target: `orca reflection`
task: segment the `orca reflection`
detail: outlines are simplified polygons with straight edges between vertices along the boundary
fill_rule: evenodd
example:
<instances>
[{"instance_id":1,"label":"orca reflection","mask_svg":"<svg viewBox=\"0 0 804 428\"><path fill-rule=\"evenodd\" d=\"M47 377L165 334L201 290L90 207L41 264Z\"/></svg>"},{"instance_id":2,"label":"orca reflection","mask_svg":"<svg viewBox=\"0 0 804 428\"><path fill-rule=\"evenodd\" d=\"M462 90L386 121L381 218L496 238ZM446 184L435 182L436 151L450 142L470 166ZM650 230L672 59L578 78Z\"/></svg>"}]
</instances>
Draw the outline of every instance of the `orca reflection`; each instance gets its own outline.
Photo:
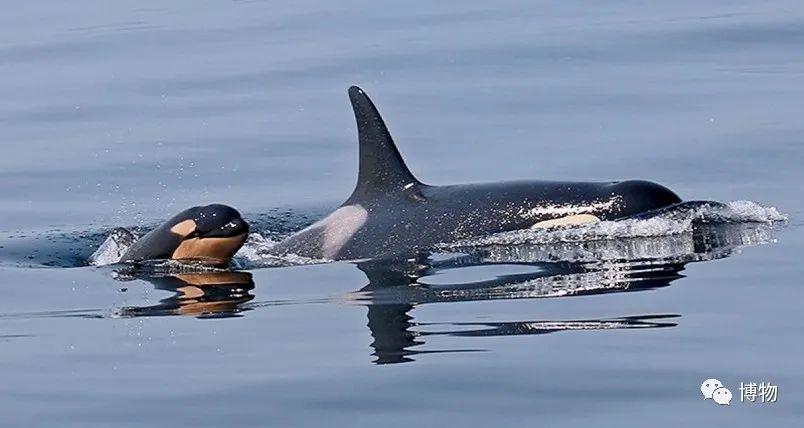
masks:
<instances>
[{"instance_id":1,"label":"orca reflection","mask_svg":"<svg viewBox=\"0 0 804 428\"><path fill-rule=\"evenodd\" d=\"M368 324L373 340L371 344L376 365L414 361L412 355L428 353L479 351L483 349L422 349L428 337L441 336L478 337L545 334L563 331L652 328L674 327L679 314L659 314L633 315L599 319L531 320L508 322L461 322L439 323L417 322L410 313L418 305L430 303L503 299L542 298L651 290L668 286L681 277L686 263L729 257L737 247L768 242L771 238L770 226L759 224L721 224L717 225L698 225L692 234L648 238L537 245L516 245L464 248L462 253L448 255L422 254L416 259L406 261L378 260L361 262L356 265L368 276L369 283L359 291L350 294L347 299L368 307ZM497 274L490 278L478 280L475 271L467 282L440 279L463 269L480 267L502 269L514 267L520 272L509 274ZM523 267L532 268L523 274Z\"/></svg>"},{"instance_id":2,"label":"orca reflection","mask_svg":"<svg viewBox=\"0 0 804 428\"><path fill-rule=\"evenodd\" d=\"M450 248L451 253L421 253L411 259L376 259L357 262L356 266L366 275L368 283L359 290L334 298L252 302L254 283L249 272L200 272L165 273L134 271L118 271L118 279L146 279L158 289L172 291L172 295L155 305L122 308L118 314L123 317L185 315L204 318L238 316L249 310L264 306L329 302L343 302L366 306L372 349L376 364L411 362L417 354L482 351L481 347L437 349L438 337L446 336L467 338L467 343L479 343L468 339L497 336L536 335L559 332L620 329L655 329L675 326L681 315L673 313L619 314L602 318L540 319L476 322L476 318L436 323L415 319L411 312L420 305L445 302L564 297L661 289L682 277L685 264L728 257L739 247L769 242L771 238L771 226L759 223L697 224L692 233L657 237L560 243L476 246Z\"/></svg>"},{"instance_id":3,"label":"orca reflection","mask_svg":"<svg viewBox=\"0 0 804 428\"><path fill-rule=\"evenodd\" d=\"M174 294L165 298L155 305L135 307L124 307L119 310L119 316L127 317L181 315L195 316L199 318L219 318L239 316L241 312L249 309L241 305L254 299L252 292L254 285L251 274L247 272L198 272L145 276L133 276L125 279L143 279L153 284L155 289L168 291Z\"/></svg>"}]
</instances>

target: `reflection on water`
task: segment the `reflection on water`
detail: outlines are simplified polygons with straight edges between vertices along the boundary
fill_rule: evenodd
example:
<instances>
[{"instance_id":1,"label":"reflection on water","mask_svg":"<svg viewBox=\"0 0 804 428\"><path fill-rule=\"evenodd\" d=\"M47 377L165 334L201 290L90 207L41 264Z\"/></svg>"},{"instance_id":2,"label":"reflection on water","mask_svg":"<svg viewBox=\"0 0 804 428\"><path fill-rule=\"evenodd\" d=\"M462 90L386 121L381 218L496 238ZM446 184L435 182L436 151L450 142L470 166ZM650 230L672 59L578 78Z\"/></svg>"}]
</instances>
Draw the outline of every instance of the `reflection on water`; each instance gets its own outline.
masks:
<instances>
[{"instance_id":1,"label":"reflection on water","mask_svg":"<svg viewBox=\"0 0 804 428\"><path fill-rule=\"evenodd\" d=\"M389 364L415 361L410 356L420 354L454 352L469 352L484 351L480 349L460 349L423 351L411 349L425 343L424 339L429 336L493 337L498 336L534 335L563 331L656 328L677 326L671 320L680 316L675 314L641 315L603 319L575 320L492 322L416 323L409 314L415 305L393 304L368 305L368 324L373 340L371 344L376 364Z\"/></svg>"},{"instance_id":2,"label":"reflection on water","mask_svg":"<svg viewBox=\"0 0 804 428\"><path fill-rule=\"evenodd\" d=\"M371 345L378 364L396 363L412 361L411 355L422 353L411 348L423 345L426 337L434 335L473 336L531 335L565 331L669 327L676 325L665 321L680 315L670 314L626 316L610 319L568 320L528 320L509 322L486 322L480 323L460 322L437 324L415 321L409 313L419 304L445 302L571 296L650 289L668 286L679 277L685 263L650 263L643 261L624 261L593 265L574 262L547 262L512 259L501 261L498 254L492 260L479 254L474 257L457 257L453 266L442 261L434 263L437 267L419 263L407 270L383 270L379 262L362 263L357 266L366 273L370 281L369 285L348 297L368 307L368 326L374 340ZM451 269L464 269L470 266L503 267L520 266L527 264L535 269L529 273L504 274L481 281L459 282L428 284L428 279ZM430 331L433 326L438 326L438 330ZM427 352L448 352L444 350ZM390 266L400 267L391 262Z\"/></svg>"},{"instance_id":3,"label":"reflection on water","mask_svg":"<svg viewBox=\"0 0 804 428\"><path fill-rule=\"evenodd\" d=\"M665 287L681 277L686 263L729 257L738 247L769 242L772 238L770 225L756 223L697 225L692 233L658 237L531 245L515 245L463 248L454 253L423 253L409 259L389 259L360 261L355 264L366 276L368 283L360 289L343 296L322 300L364 305L368 308L368 324L375 363L383 364L413 361L412 355L427 353L482 351L477 349L416 350L431 336L481 337L543 334L563 331L658 328L675 326L679 314L625 314L620 317L601 319L538 320L431 323L415 320L410 312L418 305L443 302L560 297L639 291ZM143 277L127 271L117 279L145 279L161 290L169 290L174 294L155 305L122 308L118 315L126 317L175 315L187 315L205 318L239 316L248 310L278 304L302 304L310 301L271 301L252 302L254 285L251 274L246 272L187 272L168 274L151 273Z\"/></svg>"},{"instance_id":4,"label":"reflection on water","mask_svg":"<svg viewBox=\"0 0 804 428\"><path fill-rule=\"evenodd\" d=\"M426 337L436 335L465 336L479 337L541 334L565 331L673 327L678 314L626 315L618 318L574 320L527 320L511 322L459 322L435 324L415 321L409 313L418 305L430 303L500 299L542 298L639 291L664 287L683 277L681 273L687 263L729 257L738 247L769 242L772 238L770 225L743 224L697 225L693 233L645 239L612 240L542 245L528 245L466 248L464 253L453 255L424 255L409 261L368 261L357 264L369 279L369 284L345 298L368 307L368 326L374 339L371 345L378 364L396 363L412 361L411 355L423 353L414 349L425 343ZM465 281L437 281L447 272L476 267L497 268L518 268L518 273L498 274L491 278L478 281L476 271ZM528 272L520 272L523 265L533 269Z\"/></svg>"},{"instance_id":5,"label":"reflection on water","mask_svg":"<svg viewBox=\"0 0 804 428\"><path fill-rule=\"evenodd\" d=\"M148 281L153 284L156 289L174 292L172 296L162 299L157 305L136 307L124 307L120 309L119 316L126 317L180 315L195 316L199 318L217 318L237 316L243 311L248 309L241 305L255 298L251 292L255 286L251 274L247 272L210 272L206 273L186 273L170 275L143 277Z\"/></svg>"}]
</instances>

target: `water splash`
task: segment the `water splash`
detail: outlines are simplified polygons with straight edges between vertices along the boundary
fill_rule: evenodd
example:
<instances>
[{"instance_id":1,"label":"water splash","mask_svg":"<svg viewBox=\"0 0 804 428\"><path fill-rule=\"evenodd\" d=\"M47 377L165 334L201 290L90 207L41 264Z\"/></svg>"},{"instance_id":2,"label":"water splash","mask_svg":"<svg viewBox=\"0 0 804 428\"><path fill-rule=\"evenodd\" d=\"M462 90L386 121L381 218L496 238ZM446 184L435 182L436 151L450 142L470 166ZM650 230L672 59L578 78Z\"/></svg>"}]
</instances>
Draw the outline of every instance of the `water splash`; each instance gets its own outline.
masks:
<instances>
[{"instance_id":1,"label":"water splash","mask_svg":"<svg viewBox=\"0 0 804 428\"><path fill-rule=\"evenodd\" d=\"M106 239L88 259L87 261L89 265L98 266L113 264L119 262L128 249L138 238L138 237L128 230L123 228L115 228Z\"/></svg>"},{"instance_id":2,"label":"water splash","mask_svg":"<svg viewBox=\"0 0 804 428\"><path fill-rule=\"evenodd\" d=\"M536 229L528 229L505 232L438 245L439 249L449 249L497 245L548 244L656 237L679 235L693 232L694 224L719 223L757 223L770 224L787 220L787 216L783 215L774 207L768 207L749 201L735 201L724 204L715 202L692 201L680 204L664 210L657 211L648 216L611 221L605 221L568 228Z\"/></svg>"},{"instance_id":3,"label":"water splash","mask_svg":"<svg viewBox=\"0 0 804 428\"><path fill-rule=\"evenodd\" d=\"M265 237L259 233L252 233L244 245L232 260L236 267L243 269L251 269L271 267L279 267L301 265L318 264L330 262L332 260L310 258L292 254L278 256L271 253L271 249L280 241Z\"/></svg>"}]
</instances>

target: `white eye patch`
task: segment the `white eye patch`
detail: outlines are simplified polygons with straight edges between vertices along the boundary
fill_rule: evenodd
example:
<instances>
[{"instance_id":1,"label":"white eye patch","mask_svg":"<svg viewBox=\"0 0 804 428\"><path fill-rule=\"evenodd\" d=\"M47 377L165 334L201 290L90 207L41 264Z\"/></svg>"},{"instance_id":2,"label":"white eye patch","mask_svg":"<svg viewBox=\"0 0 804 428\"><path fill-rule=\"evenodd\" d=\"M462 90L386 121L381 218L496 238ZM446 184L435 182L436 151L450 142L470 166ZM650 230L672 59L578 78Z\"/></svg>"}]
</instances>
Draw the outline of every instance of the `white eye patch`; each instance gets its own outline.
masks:
<instances>
[{"instance_id":1,"label":"white eye patch","mask_svg":"<svg viewBox=\"0 0 804 428\"><path fill-rule=\"evenodd\" d=\"M185 237L192 233L196 230L197 224L192 220L187 219L173 226L170 230L171 232L180 236Z\"/></svg>"}]
</instances>

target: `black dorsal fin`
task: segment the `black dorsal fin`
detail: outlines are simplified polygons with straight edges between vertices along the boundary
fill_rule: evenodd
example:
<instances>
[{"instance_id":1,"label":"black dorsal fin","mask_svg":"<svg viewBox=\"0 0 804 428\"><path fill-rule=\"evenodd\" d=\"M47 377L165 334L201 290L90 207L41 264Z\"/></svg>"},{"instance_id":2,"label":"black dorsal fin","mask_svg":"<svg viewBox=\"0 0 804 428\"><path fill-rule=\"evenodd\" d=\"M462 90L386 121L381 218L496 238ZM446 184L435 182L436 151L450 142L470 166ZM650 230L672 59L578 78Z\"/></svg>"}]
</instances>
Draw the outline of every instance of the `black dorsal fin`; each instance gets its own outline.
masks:
<instances>
[{"instance_id":1,"label":"black dorsal fin","mask_svg":"<svg viewBox=\"0 0 804 428\"><path fill-rule=\"evenodd\" d=\"M421 184L410 172L396 147L390 134L383 120L375 106L363 90L356 86L349 87L349 95L356 119L359 142L359 169L357 185L349 201L370 196L402 192Z\"/></svg>"}]
</instances>

